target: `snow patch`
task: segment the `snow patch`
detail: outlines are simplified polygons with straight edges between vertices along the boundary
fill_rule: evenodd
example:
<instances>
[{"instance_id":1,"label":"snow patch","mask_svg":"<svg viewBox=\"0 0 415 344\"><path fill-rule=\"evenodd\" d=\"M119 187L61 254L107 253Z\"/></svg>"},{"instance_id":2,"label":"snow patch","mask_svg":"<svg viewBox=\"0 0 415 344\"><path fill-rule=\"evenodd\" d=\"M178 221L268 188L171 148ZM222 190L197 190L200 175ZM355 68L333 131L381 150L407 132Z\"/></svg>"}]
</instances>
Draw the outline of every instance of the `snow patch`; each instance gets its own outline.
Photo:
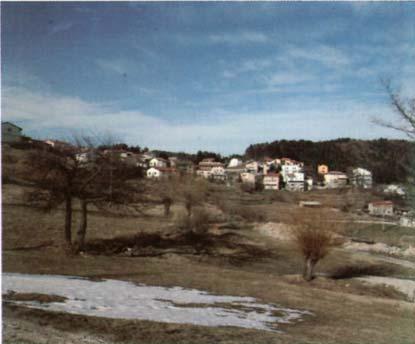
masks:
<instances>
[{"instance_id":1,"label":"snow patch","mask_svg":"<svg viewBox=\"0 0 415 344\"><path fill-rule=\"evenodd\" d=\"M304 315L312 315L307 311L285 308L272 304L265 304L257 303L255 298L245 297L210 295L206 292L194 289L184 289L180 287L174 287L170 288L135 284L130 282L109 279L100 281L93 281L81 278L55 275L40 275L5 273L2 276L2 293L5 294L12 291L18 293L37 293L51 295L59 295L68 299L64 302L54 302L41 304L35 301L7 301L33 308L92 316L121 319L136 319L172 323L190 324L215 327L220 326L232 326L271 331L276 331L277 323L290 323L296 321L301 321Z\"/></svg>"},{"instance_id":2,"label":"snow patch","mask_svg":"<svg viewBox=\"0 0 415 344\"><path fill-rule=\"evenodd\" d=\"M368 277L362 277L357 279L371 284L391 286L392 287L406 295L407 295L409 301L415 302L415 281L396 278L386 277L370 276Z\"/></svg>"}]
</instances>

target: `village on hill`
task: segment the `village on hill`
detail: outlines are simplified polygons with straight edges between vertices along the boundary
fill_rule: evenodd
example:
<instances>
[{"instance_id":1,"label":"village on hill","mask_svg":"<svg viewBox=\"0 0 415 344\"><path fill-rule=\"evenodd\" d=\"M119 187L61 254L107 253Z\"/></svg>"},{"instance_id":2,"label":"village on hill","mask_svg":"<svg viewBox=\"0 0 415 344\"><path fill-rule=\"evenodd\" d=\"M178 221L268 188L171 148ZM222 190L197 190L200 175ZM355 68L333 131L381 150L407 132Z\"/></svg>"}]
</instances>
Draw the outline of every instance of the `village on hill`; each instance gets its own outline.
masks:
<instances>
[{"instance_id":1,"label":"village on hill","mask_svg":"<svg viewBox=\"0 0 415 344\"><path fill-rule=\"evenodd\" d=\"M4 144L24 142L28 142L38 147L44 147L64 151L72 151L78 161L86 166L94 163L101 150L104 155L110 155L131 167L136 167L144 177L154 181L169 180L176 178L202 178L210 182L226 185L228 187L238 185L245 191L249 192L262 191L272 191L277 192L281 190L292 192L305 192L316 190L351 188L356 188L364 190L375 187L371 171L362 167L355 167L351 166L345 171L336 171L329 168L330 162L325 162L317 165L317 169L313 171L302 162L291 159L287 157L275 158L266 157L259 160L250 160L244 161L240 158L227 158L224 163L213 158L203 158L197 163L188 159L180 159L174 155L163 157L158 153L148 150L137 152L128 149L127 145L123 144L113 145L116 147L84 147L71 143L53 139L35 140L21 135L23 129L10 122L2 122L2 139ZM401 225L415 227L415 219L410 211L405 207L401 207L390 200L379 199L368 203L366 209L370 215L388 217L396 216ZM401 186L393 184L384 186L383 190L385 195L405 196L405 189ZM320 206L319 202L308 201L301 204L308 206Z\"/></svg>"}]
</instances>

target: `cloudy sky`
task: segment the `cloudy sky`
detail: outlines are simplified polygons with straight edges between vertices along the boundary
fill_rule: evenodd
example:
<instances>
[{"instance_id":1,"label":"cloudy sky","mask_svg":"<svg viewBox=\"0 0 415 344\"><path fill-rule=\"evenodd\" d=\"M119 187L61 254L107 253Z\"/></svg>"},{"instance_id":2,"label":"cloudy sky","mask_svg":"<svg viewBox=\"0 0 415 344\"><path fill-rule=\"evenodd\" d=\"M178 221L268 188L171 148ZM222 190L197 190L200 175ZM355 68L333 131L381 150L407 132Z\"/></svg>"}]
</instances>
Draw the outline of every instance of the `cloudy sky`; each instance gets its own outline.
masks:
<instances>
[{"instance_id":1,"label":"cloudy sky","mask_svg":"<svg viewBox=\"0 0 415 344\"><path fill-rule=\"evenodd\" d=\"M125 143L160 149L194 152L200 149L211 150L226 154L243 152L249 144L280 139L303 139L320 140L341 137L364 138L399 137L399 134L373 124L372 118L394 119L394 115L380 82L380 78L390 78L403 95L412 96L415 84L415 3L251 3L214 2L204 3L177 2L173 3L3 3L1 7L1 20L2 121L11 121L23 127L26 134L38 138L63 138L74 132L110 133Z\"/></svg>"}]
</instances>

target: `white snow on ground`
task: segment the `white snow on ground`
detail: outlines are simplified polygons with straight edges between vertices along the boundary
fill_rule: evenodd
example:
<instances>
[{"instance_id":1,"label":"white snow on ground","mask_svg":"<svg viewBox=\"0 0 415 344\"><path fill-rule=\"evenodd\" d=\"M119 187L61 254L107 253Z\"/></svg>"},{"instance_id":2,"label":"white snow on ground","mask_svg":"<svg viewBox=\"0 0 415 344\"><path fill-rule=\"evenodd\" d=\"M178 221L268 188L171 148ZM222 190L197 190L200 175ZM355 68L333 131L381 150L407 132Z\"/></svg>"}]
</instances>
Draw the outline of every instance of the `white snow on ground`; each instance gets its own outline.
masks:
<instances>
[{"instance_id":1,"label":"white snow on ground","mask_svg":"<svg viewBox=\"0 0 415 344\"><path fill-rule=\"evenodd\" d=\"M396 278L386 277L370 276L368 277L362 277L357 279L371 284L391 286L392 287L406 295L407 295L409 301L415 302L415 281Z\"/></svg>"},{"instance_id":2,"label":"white snow on ground","mask_svg":"<svg viewBox=\"0 0 415 344\"><path fill-rule=\"evenodd\" d=\"M220 296L214 295L195 289L184 289L180 287L169 288L134 284L130 282L115 280L92 281L75 277L52 275L40 275L6 273L2 274L2 293L14 292L21 293L34 293L63 296L68 299L64 302L41 303L34 301L9 301L17 304L21 304L29 307L85 315L112 318L148 320L161 322L191 324L206 326L232 326L272 331L276 331L276 323L289 323L293 321L301 321L302 316L311 314L310 312L284 308L271 304L261 304L251 297ZM222 304L227 304L225 309Z\"/></svg>"}]
</instances>

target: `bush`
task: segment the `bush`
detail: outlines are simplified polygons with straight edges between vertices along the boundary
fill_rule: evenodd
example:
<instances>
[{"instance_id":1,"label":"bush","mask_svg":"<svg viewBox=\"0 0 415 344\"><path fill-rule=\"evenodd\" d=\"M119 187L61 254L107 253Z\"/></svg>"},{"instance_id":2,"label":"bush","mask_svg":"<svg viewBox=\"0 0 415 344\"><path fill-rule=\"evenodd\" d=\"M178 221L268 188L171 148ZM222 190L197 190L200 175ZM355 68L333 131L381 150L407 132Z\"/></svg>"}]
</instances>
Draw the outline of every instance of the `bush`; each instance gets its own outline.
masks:
<instances>
[{"instance_id":1,"label":"bush","mask_svg":"<svg viewBox=\"0 0 415 344\"><path fill-rule=\"evenodd\" d=\"M231 220L245 220L251 222L265 222L266 217L263 211L247 206L235 205L226 201L222 201L217 204L220 209L231 217Z\"/></svg>"},{"instance_id":2,"label":"bush","mask_svg":"<svg viewBox=\"0 0 415 344\"><path fill-rule=\"evenodd\" d=\"M191 216L189 216L183 212L179 213L176 218L176 225L178 229L184 232L192 232L198 234L203 234L208 232L209 228L209 224L211 220L209 212L203 208L195 208Z\"/></svg>"}]
</instances>

